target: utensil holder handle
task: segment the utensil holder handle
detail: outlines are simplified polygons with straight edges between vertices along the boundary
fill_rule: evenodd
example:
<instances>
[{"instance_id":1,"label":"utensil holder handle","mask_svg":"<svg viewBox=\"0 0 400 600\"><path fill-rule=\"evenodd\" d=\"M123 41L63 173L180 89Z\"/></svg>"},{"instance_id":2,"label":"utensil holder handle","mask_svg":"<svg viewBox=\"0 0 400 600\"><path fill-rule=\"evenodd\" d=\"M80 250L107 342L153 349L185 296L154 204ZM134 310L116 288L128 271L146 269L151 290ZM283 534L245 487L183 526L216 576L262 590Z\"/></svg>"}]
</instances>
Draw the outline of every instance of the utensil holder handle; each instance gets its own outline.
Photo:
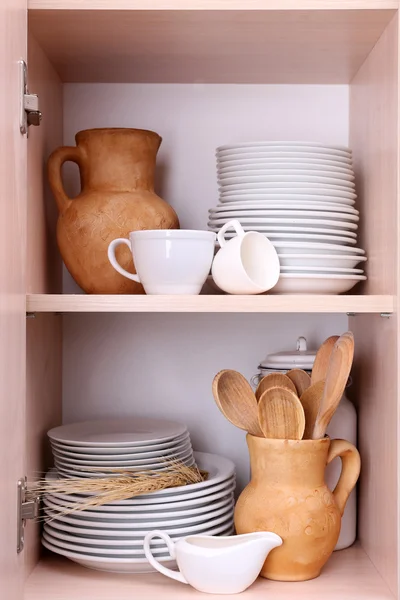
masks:
<instances>
[{"instance_id":1,"label":"utensil holder handle","mask_svg":"<svg viewBox=\"0 0 400 600\"><path fill-rule=\"evenodd\" d=\"M361 462L359 453L355 446L344 440L336 439L331 441L327 460L327 464L333 461L336 457L340 456L342 463L342 471L338 482L333 492L336 503L341 515L343 515L346 503L351 492L355 486L360 473Z\"/></svg>"},{"instance_id":2,"label":"utensil holder handle","mask_svg":"<svg viewBox=\"0 0 400 600\"><path fill-rule=\"evenodd\" d=\"M154 537L160 537L166 544L171 557L174 561L176 558L175 545L169 535L162 531L156 530L145 535L144 542L144 549L145 555L151 565L158 571L164 575L177 581L187 584L188 583L182 574L178 571L174 571L160 564L154 557L151 552L150 543Z\"/></svg>"},{"instance_id":3,"label":"utensil holder handle","mask_svg":"<svg viewBox=\"0 0 400 600\"><path fill-rule=\"evenodd\" d=\"M50 156L47 167L49 183L57 204L60 214L63 214L71 204L72 199L68 197L65 191L62 180L62 167L65 162L70 161L76 163L81 168L81 153L79 148L73 146L69 147L65 146L57 149Z\"/></svg>"}]
</instances>

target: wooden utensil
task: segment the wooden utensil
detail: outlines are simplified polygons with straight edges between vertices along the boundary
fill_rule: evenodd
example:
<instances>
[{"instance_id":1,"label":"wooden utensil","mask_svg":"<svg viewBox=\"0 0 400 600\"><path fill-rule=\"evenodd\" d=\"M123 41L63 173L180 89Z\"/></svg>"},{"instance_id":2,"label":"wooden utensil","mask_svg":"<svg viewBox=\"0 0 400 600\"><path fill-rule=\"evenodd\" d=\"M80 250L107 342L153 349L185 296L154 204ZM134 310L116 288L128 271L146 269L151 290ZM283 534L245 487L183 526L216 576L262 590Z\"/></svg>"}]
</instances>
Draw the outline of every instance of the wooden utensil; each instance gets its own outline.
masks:
<instances>
[{"instance_id":1,"label":"wooden utensil","mask_svg":"<svg viewBox=\"0 0 400 600\"><path fill-rule=\"evenodd\" d=\"M305 416L303 408L300 401L295 392L281 387L270 388L263 392L258 404L258 417L261 429L265 437L276 439L302 439L305 427Z\"/></svg>"},{"instance_id":2,"label":"wooden utensil","mask_svg":"<svg viewBox=\"0 0 400 600\"><path fill-rule=\"evenodd\" d=\"M318 439L324 437L326 430L343 394L351 370L354 353L354 338L352 332L347 332L341 336L335 344L332 351L320 406L312 436L312 439Z\"/></svg>"},{"instance_id":3,"label":"wooden utensil","mask_svg":"<svg viewBox=\"0 0 400 600\"><path fill-rule=\"evenodd\" d=\"M260 399L262 394L268 389L275 387L281 387L297 393L296 388L294 384L291 379L284 374L277 372L275 373L271 373L262 378L258 385L256 390L255 395L258 401Z\"/></svg>"},{"instance_id":4,"label":"wooden utensil","mask_svg":"<svg viewBox=\"0 0 400 600\"><path fill-rule=\"evenodd\" d=\"M215 401L222 413L231 423L253 435L262 437L263 434L258 421L258 410L257 401L250 385L243 375L233 370L222 370L214 377L212 388Z\"/></svg>"},{"instance_id":5,"label":"wooden utensil","mask_svg":"<svg viewBox=\"0 0 400 600\"><path fill-rule=\"evenodd\" d=\"M311 383L312 385L318 381L325 380L327 373L330 357L334 346L336 342L339 338L339 336L331 336L325 340L318 350L316 356L312 370L311 379Z\"/></svg>"},{"instance_id":6,"label":"wooden utensil","mask_svg":"<svg viewBox=\"0 0 400 600\"><path fill-rule=\"evenodd\" d=\"M312 437L316 420L319 410L325 384L325 380L317 382L306 389L302 394L300 398L300 401L303 407L305 415L305 428L303 436L303 439L312 439Z\"/></svg>"},{"instance_id":7,"label":"wooden utensil","mask_svg":"<svg viewBox=\"0 0 400 600\"><path fill-rule=\"evenodd\" d=\"M303 370L299 369L292 369L285 374L294 383L299 399L304 392L304 391L311 386L311 379L310 375Z\"/></svg>"}]
</instances>

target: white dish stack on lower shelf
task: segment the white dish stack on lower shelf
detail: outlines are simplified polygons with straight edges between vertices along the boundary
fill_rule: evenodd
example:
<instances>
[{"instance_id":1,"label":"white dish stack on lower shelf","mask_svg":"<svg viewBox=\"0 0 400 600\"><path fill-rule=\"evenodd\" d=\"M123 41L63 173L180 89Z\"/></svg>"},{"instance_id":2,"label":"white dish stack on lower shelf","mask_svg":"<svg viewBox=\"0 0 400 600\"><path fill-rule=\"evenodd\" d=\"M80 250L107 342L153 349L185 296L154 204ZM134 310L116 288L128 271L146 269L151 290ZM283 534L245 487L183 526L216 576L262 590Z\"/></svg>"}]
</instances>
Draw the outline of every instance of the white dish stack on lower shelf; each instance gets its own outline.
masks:
<instances>
[{"instance_id":1,"label":"white dish stack on lower shelf","mask_svg":"<svg viewBox=\"0 0 400 600\"><path fill-rule=\"evenodd\" d=\"M365 251L356 247L359 212L354 207L356 196L351 150L345 147L324 145L310 142L253 142L222 146L217 149L217 165L220 201L217 207L210 209L208 226L210 230L216 232L230 219L238 219L246 231L258 231L269 238L277 250L281 266L281 275L278 283L269 293L299 293L338 294L348 291L357 283L366 279L362 269L355 266L366 261ZM227 232L226 239L235 234Z\"/></svg>"},{"instance_id":2,"label":"white dish stack on lower shelf","mask_svg":"<svg viewBox=\"0 0 400 600\"><path fill-rule=\"evenodd\" d=\"M58 493L46 494L44 501L45 522L42 543L48 549L87 567L103 571L139 573L153 571L144 555L143 540L146 533L158 528L168 533L175 541L183 537L198 533L210 535L231 535L233 531L235 472L234 465L230 460L211 454L193 452L186 427L178 423L153 419L134 418L121 420L78 423L53 429L49 433L53 450L57 456L71 455L71 466L54 469L46 475L48 480L63 478L117 476L114 469L163 471L167 460L178 457L177 449L185 443L190 450L181 452L187 465L197 464L199 469L208 473L207 479L201 482L162 490L128 499L68 512L72 505L79 503L86 505L91 493L70 494ZM170 567L175 565L163 541L154 540L154 552L162 563Z\"/></svg>"}]
</instances>

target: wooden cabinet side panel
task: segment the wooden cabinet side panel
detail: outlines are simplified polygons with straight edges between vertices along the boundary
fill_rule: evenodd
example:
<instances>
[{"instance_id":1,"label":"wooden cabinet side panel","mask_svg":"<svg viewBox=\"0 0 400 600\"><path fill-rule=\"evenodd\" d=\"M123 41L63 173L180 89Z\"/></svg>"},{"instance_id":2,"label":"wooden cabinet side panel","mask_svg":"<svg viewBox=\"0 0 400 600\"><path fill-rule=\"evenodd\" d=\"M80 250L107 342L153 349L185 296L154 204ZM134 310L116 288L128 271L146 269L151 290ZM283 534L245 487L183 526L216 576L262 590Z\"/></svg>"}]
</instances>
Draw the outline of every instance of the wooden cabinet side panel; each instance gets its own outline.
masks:
<instances>
[{"instance_id":1,"label":"wooden cabinet side panel","mask_svg":"<svg viewBox=\"0 0 400 600\"><path fill-rule=\"evenodd\" d=\"M400 429L398 415L399 396L398 347L399 326L396 314L389 318L359 315L350 320L350 328L354 331L356 340L355 381L354 390L357 397L359 421L359 446L362 456L362 472L360 481L358 535L364 549L396 597L398 592L398 563L399 559L398 538L399 515L398 510L398 437ZM391 293L397 298L398 282L398 174L399 152L398 115L399 78L398 73L398 16L391 22L350 86L350 145L353 149L358 181L361 234L360 243L368 252L367 272L368 278L363 291L370 294Z\"/></svg>"},{"instance_id":2,"label":"wooden cabinet side panel","mask_svg":"<svg viewBox=\"0 0 400 600\"><path fill-rule=\"evenodd\" d=\"M62 116L62 85L52 66L34 38L29 35L28 44L29 83L30 91L39 95L43 119L40 127L30 128L28 143L28 199L27 222L27 292L62 293L62 265L56 242L55 232L57 216L55 204L48 187L46 173L46 159L53 149L62 144L63 121ZM36 480L51 464L45 431L61 422L62 393L61 387L62 337L62 317L52 314L37 315L27 321L26 357L27 361L26 425L26 462L25 471L30 481ZM29 575L38 561L40 553L40 528L38 524L28 522L26 531L25 560L25 576Z\"/></svg>"}]
</instances>

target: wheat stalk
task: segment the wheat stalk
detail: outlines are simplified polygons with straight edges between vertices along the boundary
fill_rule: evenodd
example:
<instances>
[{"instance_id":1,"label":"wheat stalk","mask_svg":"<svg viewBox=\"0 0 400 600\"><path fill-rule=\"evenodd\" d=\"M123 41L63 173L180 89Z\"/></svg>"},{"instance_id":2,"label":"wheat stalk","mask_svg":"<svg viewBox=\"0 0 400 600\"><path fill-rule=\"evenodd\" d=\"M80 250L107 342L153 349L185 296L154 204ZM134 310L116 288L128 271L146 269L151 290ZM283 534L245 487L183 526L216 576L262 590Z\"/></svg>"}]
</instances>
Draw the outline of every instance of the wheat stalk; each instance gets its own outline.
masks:
<instances>
[{"instance_id":1,"label":"wheat stalk","mask_svg":"<svg viewBox=\"0 0 400 600\"><path fill-rule=\"evenodd\" d=\"M48 480L40 479L31 486L30 491L33 495L39 495L43 498L56 494L71 495L71 502L52 510L52 517L46 516L44 520L49 521L60 515L66 515L78 511L82 511L98 506L132 498L140 495L147 494L157 491L201 482L207 479L208 473L199 470L196 464L190 467L177 460L168 461L166 469L162 471L151 470L130 472L125 469L108 469L116 475L111 477L63 479ZM90 494L91 496L83 498L82 501L74 501L73 494ZM94 467L85 471L97 471Z\"/></svg>"}]
</instances>

